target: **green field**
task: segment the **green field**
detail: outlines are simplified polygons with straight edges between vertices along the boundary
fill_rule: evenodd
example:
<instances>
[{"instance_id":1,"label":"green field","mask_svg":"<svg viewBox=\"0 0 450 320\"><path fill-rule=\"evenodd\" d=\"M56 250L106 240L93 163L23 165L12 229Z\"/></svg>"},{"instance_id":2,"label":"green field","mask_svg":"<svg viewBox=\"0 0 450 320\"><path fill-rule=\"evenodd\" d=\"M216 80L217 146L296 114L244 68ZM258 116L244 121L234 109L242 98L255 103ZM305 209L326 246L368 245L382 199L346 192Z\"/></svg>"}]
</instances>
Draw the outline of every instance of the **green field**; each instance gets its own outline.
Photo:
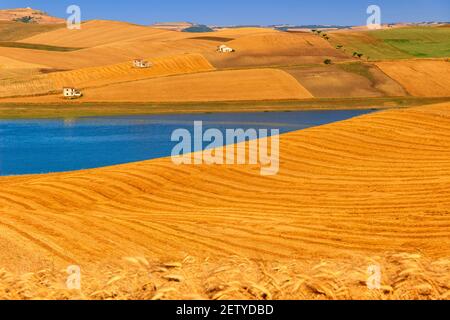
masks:
<instances>
[{"instance_id":1,"label":"green field","mask_svg":"<svg viewBox=\"0 0 450 320\"><path fill-rule=\"evenodd\" d=\"M348 72L357 74L366 78L373 83L376 81L373 75L370 71L370 67L368 66L373 66L372 64L359 62L353 62L351 63L345 63L337 64L336 66L342 70Z\"/></svg>"},{"instance_id":2,"label":"green field","mask_svg":"<svg viewBox=\"0 0 450 320\"><path fill-rule=\"evenodd\" d=\"M330 41L335 45L344 45L343 49L347 54L351 55L356 51L364 54L363 59L366 60L403 59L414 58L437 58L450 57L450 27L409 27L407 28L398 28L392 29L361 32L352 32L332 33Z\"/></svg>"}]
</instances>

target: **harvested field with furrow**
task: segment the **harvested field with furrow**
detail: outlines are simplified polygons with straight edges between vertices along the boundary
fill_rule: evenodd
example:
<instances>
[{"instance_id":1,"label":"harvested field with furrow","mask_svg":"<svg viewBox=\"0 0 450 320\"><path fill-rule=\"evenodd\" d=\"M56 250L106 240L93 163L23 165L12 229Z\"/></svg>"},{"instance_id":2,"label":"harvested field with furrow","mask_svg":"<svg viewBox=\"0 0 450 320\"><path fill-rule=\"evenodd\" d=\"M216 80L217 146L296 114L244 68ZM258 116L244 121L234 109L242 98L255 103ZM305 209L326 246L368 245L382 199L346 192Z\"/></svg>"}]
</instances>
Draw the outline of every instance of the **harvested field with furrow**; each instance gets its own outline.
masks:
<instances>
[{"instance_id":1,"label":"harvested field with furrow","mask_svg":"<svg viewBox=\"0 0 450 320\"><path fill-rule=\"evenodd\" d=\"M37 64L27 63L6 57L0 56L0 81L8 79L13 80L22 77L27 77L34 76L40 74L40 70L46 69L46 66Z\"/></svg>"},{"instance_id":2,"label":"harvested field with furrow","mask_svg":"<svg viewBox=\"0 0 450 320\"><path fill-rule=\"evenodd\" d=\"M140 38L147 36L166 34L171 33L169 31L153 28L122 22L102 20L92 20L83 23L80 30L72 30L67 28L63 28L40 34L21 40L26 43L32 43L56 46L85 47L92 47L114 42Z\"/></svg>"},{"instance_id":3,"label":"harvested field with furrow","mask_svg":"<svg viewBox=\"0 0 450 320\"><path fill-rule=\"evenodd\" d=\"M390 78L375 66L357 62L355 63L343 63L335 65L321 65L311 66L287 67L282 69L294 76L301 84L317 98L356 97L405 96L407 95L406 91L397 83Z\"/></svg>"},{"instance_id":4,"label":"harvested field with furrow","mask_svg":"<svg viewBox=\"0 0 450 320\"><path fill-rule=\"evenodd\" d=\"M90 281L82 293L88 298L124 297L142 297L143 275L131 290L118 285L111 287L111 278L129 279L131 270L124 258L142 272L152 272L155 289L146 292L149 298L185 298L194 295L205 298L311 299L386 298L450 298L448 285L450 241L450 103L378 112L341 122L282 135L280 139L280 173L274 176L261 176L259 165L222 166L175 166L169 158L76 172L0 178L0 266L8 270L0 274L0 296L21 295L21 286L40 287L38 279L43 273L51 280L46 288L31 291L31 295L58 296L72 294L59 289L62 274L56 271L74 263L80 265ZM367 266L378 263L384 272L382 290L368 291L365 284ZM40 271L8 292L1 289L21 274ZM163 262L180 262L174 267L164 267ZM97 268L109 269L108 277ZM158 291L173 286L174 290Z\"/></svg>"},{"instance_id":5,"label":"harvested field with furrow","mask_svg":"<svg viewBox=\"0 0 450 320\"><path fill-rule=\"evenodd\" d=\"M133 92L132 101L157 102L183 102L228 101L294 99L305 99L313 97L296 79L284 71L273 69L249 69L246 70L221 71L174 76L115 84L106 87L89 89L85 91L84 101L96 102L115 101L130 101L129 93Z\"/></svg>"},{"instance_id":6,"label":"harvested field with furrow","mask_svg":"<svg viewBox=\"0 0 450 320\"><path fill-rule=\"evenodd\" d=\"M378 62L377 66L390 77L399 83L412 95L422 97L450 97L450 61L440 60L409 60L411 61L391 62Z\"/></svg>"},{"instance_id":7,"label":"harvested field with furrow","mask_svg":"<svg viewBox=\"0 0 450 320\"><path fill-rule=\"evenodd\" d=\"M145 69L134 68L131 61L119 64L100 67L95 67L80 69L72 71L57 72L44 75L36 75L32 77L17 77L16 79L0 80L0 97L33 95L44 94L61 91L63 87L69 86L73 87L82 88L107 85L120 82L126 82L144 79L174 75L210 71L215 70L206 59L200 55L196 54L184 55L160 58L156 58L152 60L153 66Z\"/></svg>"},{"instance_id":8,"label":"harvested field with furrow","mask_svg":"<svg viewBox=\"0 0 450 320\"><path fill-rule=\"evenodd\" d=\"M330 58L337 61L347 59L346 55L332 47L326 40L312 34L305 33L293 34L273 31L260 34L244 36L226 43L226 44L237 51L232 54L213 54L205 55L215 66L223 68L250 66L285 65L289 65L315 63L322 63L325 58Z\"/></svg>"},{"instance_id":9,"label":"harvested field with furrow","mask_svg":"<svg viewBox=\"0 0 450 320\"><path fill-rule=\"evenodd\" d=\"M69 85L83 88L110 84L118 82L124 82L150 78L167 76L179 74L183 74L210 71L214 70L210 63L202 56L198 54L188 54L184 55L174 56L169 57L157 58L151 60L152 66L148 68L134 68L131 62L127 62L109 66L85 68L72 71L54 73L48 76L60 86L67 86Z\"/></svg>"},{"instance_id":10,"label":"harvested field with furrow","mask_svg":"<svg viewBox=\"0 0 450 320\"><path fill-rule=\"evenodd\" d=\"M0 97L9 97L30 96L54 93L58 91L62 90L62 88L58 88L56 84L48 77L44 75L36 74L29 75L25 75L17 76L13 78L1 79L0 82Z\"/></svg>"},{"instance_id":11,"label":"harvested field with furrow","mask_svg":"<svg viewBox=\"0 0 450 320\"><path fill-rule=\"evenodd\" d=\"M120 63L141 57L154 58L190 53L207 54L214 55L219 41L192 39L193 33L177 32L127 24L104 21L91 21L85 23L82 30L69 30L65 29L40 34L36 37L26 38L22 42L40 45L67 46L79 48L86 48L70 52L62 52L0 47L0 55L25 62L41 64L44 60L49 67L59 69L74 69L103 66ZM238 28L240 29L222 30L217 32L201 34L205 37L237 38L269 32L279 34L274 30L259 28ZM137 32L134 31L137 27Z\"/></svg>"}]
</instances>

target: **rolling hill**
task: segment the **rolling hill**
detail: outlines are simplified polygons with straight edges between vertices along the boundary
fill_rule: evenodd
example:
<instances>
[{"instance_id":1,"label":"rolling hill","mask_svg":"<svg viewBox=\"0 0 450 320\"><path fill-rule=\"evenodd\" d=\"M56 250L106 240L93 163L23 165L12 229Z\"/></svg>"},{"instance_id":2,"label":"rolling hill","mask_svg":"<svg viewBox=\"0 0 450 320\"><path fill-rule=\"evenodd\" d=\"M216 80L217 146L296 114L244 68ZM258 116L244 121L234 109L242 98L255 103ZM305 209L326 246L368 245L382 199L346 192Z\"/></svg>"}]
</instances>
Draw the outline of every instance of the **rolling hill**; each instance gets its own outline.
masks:
<instances>
[{"instance_id":1,"label":"rolling hill","mask_svg":"<svg viewBox=\"0 0 450 320\"><path fill-rule=\"evenodd\" d=\"M122 22L102 20L92 20L82 23L80 30L75 29L73 30L65 28L38 35L24 39L23 42L59 46L82 47L92 47L120 41L136 39L147 36L152 36L156 34L161 34L168 33L168 31Z\"/></svg>"},{"instance_id":2,"label":"rolling hill","mask_svg":"<svg viewBox=\"0 0 450 320\"><path fill-rule=\"evenodd\" d=\"M442 60L435 61L431 60L414 60L412 61L390 62L378 62L377 65L380 69L403 86L411 95L422 97L450 97L450 62Z\"/></svg>"},{"instance_id":3,"label":"rolling hill","mask_svg":"<svg viewBox=\"0 0 450 320\"><path fill-rule=\"evenodd\" d=\"M291 76L283 71L272 69L251 69L245 70L220 71L177 76L137 81L111 85L106 88L95 88L85 90L85 96L82 100L99 102L110 101L129 101L131 91L133 101L156 102L191 102L214 101L278 100L312 98L312 95Z\"/></svg>"},{"instance_id":4,"label":"rolling hill","mask_svg":"<svg viewBox=\"0 0 450 320\"><path fill-rule=\"evenodd\" d=\"M328 42L311 34L291 34L270 29L257 28L225 29L215 32L202 33L200 36L189 33L178 32L108 21L91 21L83 24L83 28L79 30L69 30L63 29L41 34L21 40L25 43L72 47L86 49L70 52L64 56L50 53L40 53L39 57L23 56L26 62L46 61L48 65L57 68L76 68L117 63L132 59L139 56L150 57L188 53L201 53L215 66L219 68L230 68L275 65L288 65L304 63L322 63L325 58L336 60L347 59L346 55L332 47ZM216 52L216 48L225 41L237 51L232 55L224 55ZM9 56L17 53L0 48L0 54Z\"/></svg>"},{"instance_id":5,"label":"rolling hill","mask_svg":"<svg viewBox=\"0 0 450 320\"><path fill-rule=\"evenodd\" d=\"M359 62L346 63L331 65L326 65L287 67L282 69L294 76L303 86L317 98L338 98L361 97L404 96L408 95L404 88L400 84L393 80L377 67L370 64Z\"/></svg>"},{"instance_id":6,"label":"rolling hill","mask_svg":"<svg viewBox=\"0 0 450 320\"><path fill-rule=\"evenodd\" d=\"M25 23L36 24L61 24L65 23L65 19L57 18L58 17L53 17L42 11L30 8L18 8L16 9L4 9L0 10L0 21L24 21Z\"/></svg>"},{"instance_id":7,"label":"rolling hill","mask_svg":"<svg viewBox=\"0 0 450 320\"><path fill-rule=\"evenodd\" d=\"M155 58L188 53L215 54L216 48L220 41L213 41L202 39L190 39L196 37L191 33L187 33L164 30L118 22L104 21L90 21L83 24L82 30L70 30L64 29L43 33L33 37L22 39L23 43L40 45L70 47L83 49L71 52L62 52L0 47L0 55L25 62L45 65L49 68L64 70L108 65L120 63L141 57ZM201 34L205 37L234 38L266 32L262 29L254 28L246 28L242 30L225 30L218 32Z\"/></svg>"},{"instance_id":8,"label":"rolling hill","mask_svg":"<svg viewBox=\"0 0 450 320\"><path fill-rule=\"evenodd\" d=\"M216 67L227 68L254 66L283 65L289 65L315 63L322 63L326 57L337 61L345 59L345 55L331 46L328 42L321 38L307 33L287 33L272 30L270 32L244 36L226 43L229 46L237 51L231 55L215 54L210 54L206 56Z\"/></svg>"},{"instance_id":9,"label":"rolling hill","mask_svg":"<svg viewBox=\"0 0 450 320\"><path fill-rule=\"evenodd\" d=\"M75 87L83 89L89 87L104 86L116 83L131 82L137 80L191 73L210 71L214 69L205 58L200 55L190 54L192 55L184 55L152 59L153 67L146 69L139 69L133 68L131 61L118 64L99 67L84 68L71 71L58 72L42 75L36 75L32 77L17 77L14 79L0 80L0 97L23 96L28 96L48 94L57 92L61 92L63 87ZM110 88L102 90L109 92Z\"/></svg>"},{"instance_id":10,"label":"rolling hill","mask_svg":"<svg viewBox=\"0 0 450 320\"><path fill-rule=\"evenodd\" d=\"M87 90L83 101L129 101L133 96L138 102L149 101L203 101L284 99L323 98L395 97L411 95L422 97L448 97L445 75L439 74L438 69L445 70L449 64L442 60L427 72L426 65L433 66L435 62L409 61L395 69L388 61L376 65L350 57L354 45L357 50L368 50L363 57L371 50L379 50L374 53L385 60L389 57L402 58L413 56L406 47L408 42L419 50L427 44L437 55L445 53L446 35L450 29L445 27L418 27L398 28L375 31L329 31L330 41L312 33L297 32L291 33L265 28L225 28L215 32L207 32L200 35L112 21L94 20L83 23L81 30L70 30L66 28L51 30L36 29L37 34L23 38L26 32L16 41L0 41L0 57L16 66L22 65L27 67L8 68L1 78L0 97L40 95L59 92L62 86L74 86ZM131 69L130 60L138 58L160 61L189 55L203 56L206 60L195 66L186 60L168 68L157 66L144 71ZM231 54L223 54L216 52L217 46L224 43L236 50ZM183 73L214 71L212 69L234 71L229 73L206 74L182 76ZM171 80L177 89L171 95L168 87ZM339 51L335 46L336 41L342 41L344 48ZM261 86L262 98L253 92L257 86ZM41 97L46 101L60 100L60 97ZM245 76L241 79L232 77L233 72ZM412 79L422 87L414 90ZM331 65L324 65L324 59L331 59ZM159 79L152 78L179 75L173 78ZM260 68L270 68L275 70L264 72ZM127 90L140 93L136 95L130 95ZM281 94L275 94L277 84ZM409 72L413 75L409 80L406 76ZM182 72L184 62L187 72ZM209 80L212 88L208 94ZM435 43L443 44L438 48ZM273 81L282 81L272 85ZM195 87L188 84L195 83Z\"/></svg>"}]
</instances>

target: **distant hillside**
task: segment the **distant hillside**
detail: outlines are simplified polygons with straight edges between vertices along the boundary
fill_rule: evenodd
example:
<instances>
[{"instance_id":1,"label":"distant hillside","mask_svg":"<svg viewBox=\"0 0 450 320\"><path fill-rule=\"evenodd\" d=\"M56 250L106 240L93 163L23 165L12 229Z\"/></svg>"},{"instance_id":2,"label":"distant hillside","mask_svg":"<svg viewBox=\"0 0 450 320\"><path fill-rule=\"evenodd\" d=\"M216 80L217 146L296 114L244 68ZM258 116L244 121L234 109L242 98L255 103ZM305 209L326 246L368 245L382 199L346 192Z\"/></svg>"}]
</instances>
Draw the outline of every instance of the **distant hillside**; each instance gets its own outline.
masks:
<instances>
[{"instance_id":1,"label":"distant hillside","mask_svg":"<svg viewBox=\"0 0 450 320\"><path fill-rule=\"evenodd\" d=\"M162 22L160 23L156 23L152 25L150 25L150 27L155 28L168 30L177 31L181 31L188 28L193 27L195 24L188 22Z\"/></svg>"},{"instance_id":2,"label":"distant hillside","mask_svg":"<svg viewBox=\"0 0 450 320\"><path fill-rule=\"evenodd\" d=\"M55 24L64 23L65 21L64 19L53 17L42 11L29 8L19 8L15 9L10 9L0 10L0 21L13 21L25 23L44 24Z\"/></svg>"},{"instance_id":3,"label":"distant hillside","mask_svg":"<svg viewBox=\"0 0 450 320\"><path fill-rule=\"evenodd\" d=\"M184 32L200 33L207 32L213 32L214 30L209 27L205 25L195 25L188 28L181 30Z\"/></svg>"},{"instance_id":4,"label":"distant hillside","mask_svg":"<svg viewBox=\"0 0 450 320\"><path fill-rule=\"evenodd\" d=\"M282 31L287 31L300 29L301 31L302 29L309 30L315 29L317 30L321 30L342 29L347 29L351 28L351 26L331 25L271 25L273 26L269 26L269 27Z\"/></svg>"},{"instance_id":5,"label":"distant hillside","mask_svg":"<svg viewBox=\"0 0 450 320\"><path fill-rule=\"evenodd\" d=\"M165 22L161 23L156 23L152 25L149 26L153 28L175 31L190 32L197 33L206 32L210 32L214 31L213 29L208 26L200 24L197 24L189 22Z\"/></svg>"}]
</instances>

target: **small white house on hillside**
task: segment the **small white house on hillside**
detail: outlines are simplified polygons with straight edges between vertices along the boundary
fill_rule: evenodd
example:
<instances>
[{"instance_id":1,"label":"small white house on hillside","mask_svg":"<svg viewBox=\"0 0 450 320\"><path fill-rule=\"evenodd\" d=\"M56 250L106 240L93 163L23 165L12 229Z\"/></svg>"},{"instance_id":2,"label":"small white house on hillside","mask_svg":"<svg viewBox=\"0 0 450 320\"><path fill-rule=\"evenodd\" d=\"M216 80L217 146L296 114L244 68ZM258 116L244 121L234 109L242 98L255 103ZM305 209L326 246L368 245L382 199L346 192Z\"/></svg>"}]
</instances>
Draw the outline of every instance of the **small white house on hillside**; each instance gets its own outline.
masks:
<instances>
[{"instance_id":1,"label":"small white house on hillside","mask_svg":"<svg viewBox=\"0 0 450 320\"><path fill-rule=\"evenodd\" d=\"M66 98L73 99L82 97L82 93L78 90L74 88L69 87L65 87L64 89L63 87L63 96Z\"/></svg>"},{"instance_id":2,"label":"small white house on hillside","mask_svg":"<svg viewBox=\"0 0 450 320\"><path fill-rule=\"evenodd\" d=\"M231 53L235 51L235 50L225 45L220 45L217 49L218 52L223 53Z\"/></svg>"},{"instance_id":3,"label":"small white house on hillside","mask_svg":"<svg viewBox=\"0 0 450 320\"><path fill-rule=\"evenodd\" d=\"M152 66L153 65L149 62L145 60L141 59L135 59L133 62L133 66L136 68L148 68Z\"/></svg>"}]
</instances>

